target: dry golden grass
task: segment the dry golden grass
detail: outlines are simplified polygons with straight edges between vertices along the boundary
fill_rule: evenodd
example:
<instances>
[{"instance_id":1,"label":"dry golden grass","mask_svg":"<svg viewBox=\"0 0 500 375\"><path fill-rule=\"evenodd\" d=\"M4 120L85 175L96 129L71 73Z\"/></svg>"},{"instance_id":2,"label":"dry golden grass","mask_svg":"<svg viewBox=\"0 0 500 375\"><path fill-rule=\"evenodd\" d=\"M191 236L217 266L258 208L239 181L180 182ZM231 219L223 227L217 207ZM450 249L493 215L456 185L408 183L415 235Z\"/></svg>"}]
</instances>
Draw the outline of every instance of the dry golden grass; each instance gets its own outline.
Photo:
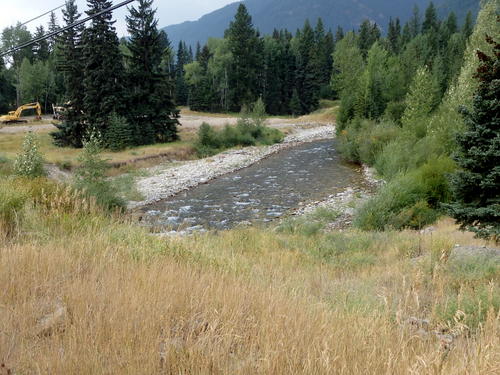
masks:
<instances>
[{"instance_id":1,"label":"dry golden grass","mask_svg":"<svg viewBox=\"0 0 500 375\"><path fill-rule=\"evenodd\" d=\"M105 152L101 155L111 163L124 163L133 164L137 161L142 166L146 159L157 156L172 157L184 157L188 159L193 157L193 152L192 142L195 138L195 129L181 129L180 134L182 141L172 143L138 147L118 152ZM40 151L47 162L57 164L68 164L75 167L79 164L77 160L82 150L71 148L63 148L57 147L52 143L51 130L37 132L37 137L40 144ZM25 133L16 133L14 134L0 134L0 154L13 160L22 148L22 143L25 137Z\"/></svg>"},{"instance_id":2,"label":"dry golden grass","mask_svg":"<svg viewBox=\"0 0 500 375\"><path fill-rule=\"evenodd\" d=\"M247 229L175 239L156 238L118 217L113 218L100 213L93 204L83 203L69 190L46 185L41 180L26 190L35 198L16 214L15 229L8 236L0 230L0 362L18 374L367 374L496 374L500 370L498 309L493 302L486 302L486 313L477 329L464 329L460 313L447 329L458 336L448 349L431 333L421 335L404 322L410 317L429 318L432 331L446 326L437 309L457 293L465 296L468 286L498 295L498 275L489 280L461 281L458 293L448 287L454 277L446 269L446 251L455 243L482 244L467 234L459 234L451 221L441 221L433 235L420 236L414 233L370 233L350 232L311 236L279 234L272 230ZM40 329L41 322L62 306L66 312L48 329ZM329 244L337 244L342 251L331 256L325 253Z\"/></svg>"}]
</instances>

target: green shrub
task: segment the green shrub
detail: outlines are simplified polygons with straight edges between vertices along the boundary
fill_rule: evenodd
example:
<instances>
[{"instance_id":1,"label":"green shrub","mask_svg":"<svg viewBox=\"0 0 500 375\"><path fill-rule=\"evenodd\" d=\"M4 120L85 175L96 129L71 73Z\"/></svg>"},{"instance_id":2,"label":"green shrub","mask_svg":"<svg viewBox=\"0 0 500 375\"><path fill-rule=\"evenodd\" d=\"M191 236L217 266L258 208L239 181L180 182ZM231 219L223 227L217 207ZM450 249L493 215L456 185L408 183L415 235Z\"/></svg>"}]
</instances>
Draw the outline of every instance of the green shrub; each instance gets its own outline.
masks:
<instances>
[{"instance_id":1,"label":"green shrub","mask_svg":"<svg viewBox=\"0 0 500 375\"><path fill-rule=\"evenodd\" d=\"M406 106L405 102L400 101L398 102L392 102L388 103L388 104L385 111L384 116L387 120L392 121L398 124L401 124L401 119L405 111L406 107Z\"/></svg>"},{"instance_id":2,"label":"green shrub","mask_svg":"<svg viewBox=\"0 0 500 375\"><path fill-rule=\"evenodd\" d=\"M225 149L240 146L269 145L282 142L284 138L283 133L276 129L270 128L264 125L264 121L262 113L262 109L263 103L259 105L256 102L253 112L243 111L241 117L238 121L236 126L226 125L222 130L218 131L206 123L203 123L198 131L198 138L195 144L195 148L199 157L204 157L213 155Z\"/></svg>"},{"instance_id":3,"label":"green shrub","mask_svg":"<svg viewBox=\"0 0 500 375\"><path fill-rule=\"evenodd\" d=\"M374 124L364 123L359 133L358 139L359 149L359 155L360 161L371 166L375 164L376 159L383 150L386 145L397 137L401 129L397 126L389 122L385 122L381 123L372 123Z\"/></svg>"},{"instance_id":4,"label":"green shrub","mask_svg":"<svg viewBox=\"0 0 500 375\"><path fill-rule=\"evenodd\" d=\"M366 202L358 211L355 218L355 225L364 230L383 230L389 228L399 229L408 228L420 228L434 222L439 215L439 203L449 201L450 193L447 175L454 170L455 166L452 160L446 157L431 160L421 167L406 174L400 175L381 188L377 195Z\"/></svg>"},{"instance_id":5,"label":"green shrub","mask_svg":"<svg viewBox=\"0 0 500 375\"><path fill-rule=\"evenodd\" d=\"M39 150L39 145L36 137L34 133L30 132L25 137L22 147L22 151L16 158L14 164L14 173L19 176L33 178L39 177L45 175L45 171L43 167L43 158Z\"/></svg>"},{"instance_id":6,"label":"green shrub","mask_svg":"<svg viewBox=\"0 0 500 375\"><path fill-rule=\"evenodd\" d=\"M133 145L134 143L134 131L131 125L127 121L124 117L120 116L113 112L109 119L109 126L108 130L106 134L106 143L108 148L113 151L121 151Z\"/></svg>"},{"instance_id":7,"label":"green shrub","mask_svg":"<svg viewBox=\"0 0 500 375\"><path fill-rule=\"evenodd\" d=\"M125 202L115 192L110 181L106 179L105 173L108 167L106 161L101 158L100 153L101 151L100 142L95 136L91 136L89 140L84 143L84 148L79 158L80 166L75 173L75 187L78 189L95 198L97 203L101 206L108 209L124 208Z\"/></svg>"},{"instance_id":8,"label":"green shrub","mask_svg":"<svg viewBox=\"0 0 500 375\"><path fill-rule=\"evenodd\" d=\"M390 180L401 173L405 173L410 170L415 168L414 159L412 152L414 144L414 140L412 138L404 137L398 137L398 138L388 143L381 152L377 155L374 166L378 173L387 180Z\"/></svg>"},{"instance_id":9,"label":"green shrub","mask_svg":"<svg viewBox=\"0 0 500 375\"><path fill-rule=\"evenodd\" d=\"M401 131L400 127L390 122L384 122L378 123L372 120L355 118L347 125L345 129L340 132L339 139L339 150L345 158L353 162L360 163L365 163L369 165L374 165L376 159L387 144L396 138Z\"/></svg>"}]
</instances>

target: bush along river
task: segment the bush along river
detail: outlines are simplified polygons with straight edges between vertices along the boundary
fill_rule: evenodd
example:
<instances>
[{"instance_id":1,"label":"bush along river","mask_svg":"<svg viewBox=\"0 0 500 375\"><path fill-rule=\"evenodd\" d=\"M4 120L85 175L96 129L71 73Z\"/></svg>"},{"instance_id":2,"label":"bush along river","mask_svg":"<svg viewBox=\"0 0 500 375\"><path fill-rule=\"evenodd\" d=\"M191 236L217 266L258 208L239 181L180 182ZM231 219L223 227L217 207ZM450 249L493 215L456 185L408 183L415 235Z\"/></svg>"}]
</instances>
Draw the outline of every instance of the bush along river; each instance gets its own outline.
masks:
<instances>
[{"instance_id":1,"label":"bush along river","mask_svg":"<svg viewBox=\"0 0 500 375\"><path fill-rule=\"evenodd\" d=\"M342 161L335 148L335 141L330 139L305 143L283 150L244 169L223 176L167 199L156 202L141 208L143 224L154 227L155 232L187 233L213 229L223 230L232 228L240 224L260 224L270 222L290 213L309 202L325 200L346 190L368 190L369 186L359 167L355 167Z\"/></svg>"}]
</instances>

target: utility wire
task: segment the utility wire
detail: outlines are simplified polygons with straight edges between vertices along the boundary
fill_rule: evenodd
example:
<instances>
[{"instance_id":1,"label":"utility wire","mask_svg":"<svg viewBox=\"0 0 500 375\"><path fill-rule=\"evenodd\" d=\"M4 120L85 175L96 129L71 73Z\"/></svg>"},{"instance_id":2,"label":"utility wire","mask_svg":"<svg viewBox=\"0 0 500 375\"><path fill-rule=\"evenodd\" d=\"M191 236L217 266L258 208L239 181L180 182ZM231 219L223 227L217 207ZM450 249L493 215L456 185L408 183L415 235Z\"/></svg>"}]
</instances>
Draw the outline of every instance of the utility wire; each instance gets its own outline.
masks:
<instances>
[{"instance_id":1,"label":"utility wire","mask_svg":"<svg viewBox=\"0 0 500 375\"><path fill-rule=\"evenodd\" d=\"M110 12L117 9L122 7L136 0L126 0L114 6L112 6L103 10L65 27L53 32L47 34L42 37L36 38L31 40L27 42L12 48L6 51L0 52L0 57L10 55L19 50L37 43L57 35L68 30L84 23L105 13Z\"/></svg>"},{"instance_id":2,"label":"utility wire","mask_svg":"<svg viewBox=\"0 0 500 375\"><path fill-rule=\"evenodd\" d=\"M17 26L23 26L31 22L43 17L44 16L57 10L65 6L65 4L63 4L51 10L25 22Z\"/></svg>"}]
</instances>

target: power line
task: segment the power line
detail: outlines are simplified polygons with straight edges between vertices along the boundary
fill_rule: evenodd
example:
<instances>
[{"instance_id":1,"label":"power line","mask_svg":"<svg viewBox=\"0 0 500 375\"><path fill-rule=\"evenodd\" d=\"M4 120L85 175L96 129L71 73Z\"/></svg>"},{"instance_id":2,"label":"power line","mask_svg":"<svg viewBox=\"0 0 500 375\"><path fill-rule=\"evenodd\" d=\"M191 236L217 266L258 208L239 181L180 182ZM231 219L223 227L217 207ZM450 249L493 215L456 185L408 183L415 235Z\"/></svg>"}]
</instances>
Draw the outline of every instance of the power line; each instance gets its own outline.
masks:
<instances>
[{"instance_id":1,"label":"power line","mask_svg":"<svg viewBox=\"0 0 500 375\"><path fill-rule=\"evenodd\" d=\"M63 4L51 10L25 22L17 26L23 26L31 22L43 17L44 16L57 10L65 6L65 4Z\"/></svg>"},{"instance_id":2,"label":"power line","mask_svg":"<svg viewBox=\"0 0 500 375\"><path fill-rule=\"evenodd\" d=\"M58 30L47 34L42 37L36 38L3 52L0 52L0 57L10 55L19 50L40 42L47 39L57 35L70 29L85 23L90 20L99 16L105 13L110 12L126 5L136 0L126 0L116 5L108 8L107 8L88 17Z\"/></svg>"}]
</instances>

